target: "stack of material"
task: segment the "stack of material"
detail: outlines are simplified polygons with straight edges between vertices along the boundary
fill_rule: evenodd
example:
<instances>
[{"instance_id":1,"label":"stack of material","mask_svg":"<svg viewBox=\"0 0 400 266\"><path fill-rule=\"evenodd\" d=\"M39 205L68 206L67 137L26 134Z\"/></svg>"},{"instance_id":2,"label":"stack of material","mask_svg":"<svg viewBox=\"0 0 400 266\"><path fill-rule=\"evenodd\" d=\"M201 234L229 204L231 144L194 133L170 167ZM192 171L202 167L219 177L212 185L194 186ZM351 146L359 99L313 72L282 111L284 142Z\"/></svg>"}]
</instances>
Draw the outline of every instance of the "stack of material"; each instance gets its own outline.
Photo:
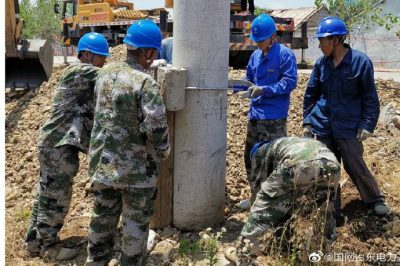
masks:
<instances>
[{"instance_id":1,"label":"stack of material","mask_svg":"<svg viewBox=\"0 0 400 266\"><path fill-rule=\"evenodd\" d=\"M137 20L145 18L146 16L143 12L139 11L132 10L118 9L117 10L113 10L114 18L115 16L115 21L133 20Z\"/></svg>"}]
</instances>

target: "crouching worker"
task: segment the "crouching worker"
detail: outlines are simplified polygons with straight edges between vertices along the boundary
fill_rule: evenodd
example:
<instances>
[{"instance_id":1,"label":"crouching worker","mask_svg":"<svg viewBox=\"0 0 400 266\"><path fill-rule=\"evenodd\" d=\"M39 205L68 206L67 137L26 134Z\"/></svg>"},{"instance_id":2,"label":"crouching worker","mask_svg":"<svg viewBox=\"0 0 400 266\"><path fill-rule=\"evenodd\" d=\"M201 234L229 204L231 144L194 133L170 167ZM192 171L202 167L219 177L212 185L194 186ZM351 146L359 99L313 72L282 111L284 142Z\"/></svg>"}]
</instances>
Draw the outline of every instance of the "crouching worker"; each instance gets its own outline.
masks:
<instances>
[{"instance_id":1,"label":"crouching worker","mask_svg":"<svg viewBox=\"0 0 400 266\"><path fill-rule=\"evenodd\" d=\"M328 203L327 224L331 227L326 230L328 238L334 238L335 232L335 225L333 213L333 200L340 176L340 165L337 161L334 154L323 144L317 140L295 137L285 137L269 142L263 142L255 144L251 152L251 176L250 185L256 193L255 198L252 194L252 204L248 219L242 230L241 235L246 238L253 239L263 234L266 230L279 224L284 221L293 210L294 202L297 198L307 193L316 192L317 198L324 199L331 199Z\"/></svg>"},{"instance_id":2,"label":"crouching worker","mask_svg":"<svg viewBox=\"0 0 400 266\"><path fill-rule=\"evenodd\" d=\"M117 229L120 216L122 213L122 240L120 265L143 265L145 260L150 218L153 213L154 201L156 197L156 183L159 172L159 161L168 157L170 150L166 111L157 83L150 75L146 74L161 47L161 33L158 27L154 22L147 20L141 20L130 26L124 41L128 50L125 62L117 62L110 64L99 72L99 76L95 87L96 105L89 155L89 175L94 185L94 207L88 234L88 257L85 265L106 265L111 260L114 243L114 235Z\"/></svg>"},{"instance_id":3,"label":"crouching worker","mask_svg":"<svg viewBox=\"0 0 400 266\"><path fill-rule=\"evenodd\" d=\"M80 61L72 64L66 68L54 92L51 116L42 127L39 134L38 149L38 154L40 166L40 177L38 183L38 191L33 205L30 223L25 242L27 249L31 256L40 255L45 255L45 251L52 245L58 242L59 238L58 234L64 223L65 217L69 209L72 192L72 182L79 169L79 152L88 153L91 130L93 123L94 99L94 88L98 70L104 65L106 58L109 54L107 41L103 35L96 33L86 33L80 40L78 44L78 57Z\"/></svg>"}]
</instances>

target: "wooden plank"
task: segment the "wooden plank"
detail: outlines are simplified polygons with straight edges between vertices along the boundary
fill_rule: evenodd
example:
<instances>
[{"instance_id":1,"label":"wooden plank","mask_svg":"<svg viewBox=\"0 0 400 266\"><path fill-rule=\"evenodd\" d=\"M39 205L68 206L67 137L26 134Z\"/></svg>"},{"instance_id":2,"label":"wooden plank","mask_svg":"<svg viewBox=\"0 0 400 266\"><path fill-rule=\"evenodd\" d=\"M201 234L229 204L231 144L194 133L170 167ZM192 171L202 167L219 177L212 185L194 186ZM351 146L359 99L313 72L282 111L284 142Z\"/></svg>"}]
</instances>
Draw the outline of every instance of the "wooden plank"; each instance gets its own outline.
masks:
<instances>
[{"instance_id":1,"label":"wooden plank","mask_svg":"<svg viewBox=\"0 0 400 266\"><path fill-rule=\"evenodd\" d=\"M169 129L169 133L171 146L171 152L169 157L165 160L161 162L160 173L158 180L157 186L158 192L157 197L155 201L155 208L153 216L150 222L150 228L153 229L165 228L164 227L171 224L172 220L172 209L173 187L173 182L174 150L174 134L175 116L175 112L171 111L167 111L167 116Z\"/></svg>"},{"instance_id":2,"label":"wooden plank","mask_svg":"<svg viewBox=\"0 0 400 266\"><path fill-rule=\"evenodd\" d=\"M14 0L6 0L6 11L5 9L6 15L5 20L6 50L6 57L17 57L17 47L15 38L16 22L15 11Z\"/></svg>"}]
</instances>

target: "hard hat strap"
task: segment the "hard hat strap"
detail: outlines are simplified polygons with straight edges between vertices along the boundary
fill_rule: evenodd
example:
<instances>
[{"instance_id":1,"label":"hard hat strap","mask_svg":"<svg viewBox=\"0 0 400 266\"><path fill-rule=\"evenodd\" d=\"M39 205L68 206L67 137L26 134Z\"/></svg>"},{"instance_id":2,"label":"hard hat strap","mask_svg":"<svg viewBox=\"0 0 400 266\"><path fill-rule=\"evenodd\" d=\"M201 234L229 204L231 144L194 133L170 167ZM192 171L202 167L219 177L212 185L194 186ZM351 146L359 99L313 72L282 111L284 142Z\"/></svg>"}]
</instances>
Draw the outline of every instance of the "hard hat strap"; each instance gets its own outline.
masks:
<instances>
[{"instance_id":1,"label":"hard hat strap","mask_svg":"<svg viewBox=\"0 0 400 266\"><path fill-rule=\"evenodd\" d=\"M145 52L144 48L141 48L142 52L143 52L144 56L146 59L146 64L148 67L151 63L152 52L149 58L146 54L146 50Z\"/></svg>"},{"instance_id":2,"label":"hard hat strap","mask_svg":"<svg viewBox=\"0 0 400 266\"><path fill-rule=\"evenodd\" d=\"M333 56L334 58L334 52L338 45L337 46L337 42L341 42L336 38L334 37L336 36L332 36L333 41L334 39L334 44L331 52L329 56L329 57Z\"/></svg>"},{"instance_id":3,"label":"hard hat strap","mask_svg":"<svg viewBox=\"0 0 400 266\"><path fill-rule=\"evenodd\" d=\"M93 59L95 55L94 53L90 52L90 58L89 63L92 64Z\"/></svg>"}]
</instances>

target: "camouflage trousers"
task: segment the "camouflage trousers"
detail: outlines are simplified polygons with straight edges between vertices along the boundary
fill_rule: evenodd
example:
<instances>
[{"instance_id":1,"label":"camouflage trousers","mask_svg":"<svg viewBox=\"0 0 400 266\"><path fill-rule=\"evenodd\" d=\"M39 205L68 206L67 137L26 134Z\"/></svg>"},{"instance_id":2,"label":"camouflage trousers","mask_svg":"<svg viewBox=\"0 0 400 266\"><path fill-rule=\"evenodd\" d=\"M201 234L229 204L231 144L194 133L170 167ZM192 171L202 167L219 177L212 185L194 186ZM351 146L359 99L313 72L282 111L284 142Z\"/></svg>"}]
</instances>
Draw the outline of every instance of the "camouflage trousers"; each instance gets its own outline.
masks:
<instances>
[{"instance_id":1,"label":"camouflage trousers","mask_svg":"<svg viewBox=\"0 0 400 266\"><path fill-rule=\"evenodd\" d=\"M37 189L37 194L33 204L29 227L26 238L26 247L31 254L38 254L41 249L45 249L49 246L56 243L59 239L58 234L64 223L65 217L69 209L72 193L72 185L73 177L77 174L79 167L79 159L78 154L80 150L74 146L67 145L55 148L45 148L39 147L38 155L40 166L40 176Z\"/></svg>"},{"instance_id":2,"label":"camouflage trousers","mask_svg":"<svg viewBox=\"0 0 400 266\"><path fill-rule=\"evenodd\" d=\"M156 194L157 189L155 187L147 188L117 187L109 186L94 182L94 208L89 228L88 241L88 257L85 265L106 265L112 258L112 253L114 242L114 234L117 229L118 223L122 212L122 243L121 266L130 265L142 265L145 261L147 250L148 228L150 219L153 213Z\"/></svg>"},{"instance_id":3,"label":"camouflage trousers","mask_svg":"<svg viewBox=\"0 0 400 266\"><path fill-rule=\"evenodd\" d=\"M246 172L248 180L250 179L251 170L251 166L250 153L253 146L257 143L265 141L272 141L279 138L287 136L287 130L286 119L278 119L274 120L249 120L247 126L247 133L245 145L244 158Z\"/></svg>"},{"instance_id":4,"label":"camouflage trousers","mask_svg":"<svg viewBox=\"0 0 400 266\"><path fill-rule=\"evenodd\" d=\"M317 193L312 197L329 201L329 218L333 219L333 201L340 177L340 167L337 163L324 159L319 159L310 161L288 168L278 168L263 180L260 180L259 185L253 190L257 192L254 202L251 207L249 217L241 232L242 236L252 238L263 234L267 229L275 226L284 221L285 219L293 210L297 198L307 193ZM334 227L334 220L332 220L333 224Z\"/></svg>"}]
</instances>

